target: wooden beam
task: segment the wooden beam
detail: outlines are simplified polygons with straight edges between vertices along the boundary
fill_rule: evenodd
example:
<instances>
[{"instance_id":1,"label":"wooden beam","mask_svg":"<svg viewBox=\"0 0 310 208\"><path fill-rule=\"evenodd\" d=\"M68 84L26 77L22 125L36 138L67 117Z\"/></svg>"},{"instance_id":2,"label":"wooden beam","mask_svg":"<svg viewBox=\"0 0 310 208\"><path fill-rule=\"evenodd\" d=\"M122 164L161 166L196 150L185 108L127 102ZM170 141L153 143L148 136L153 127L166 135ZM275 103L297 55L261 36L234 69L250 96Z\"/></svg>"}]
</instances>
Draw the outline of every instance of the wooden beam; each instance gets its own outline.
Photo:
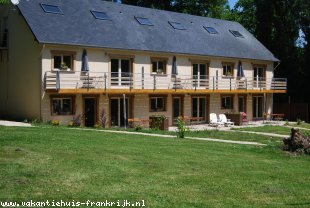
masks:
<instances>
[{"instance_id":1,"label":"wooden beam","mask_svg":"<svg viewBox=\"0 0 310 208\"><path fill-rule=\"evenodd\" d=\"M154 90L150 89L131 89L133 90L125 89L106 89L108 90L100 89L88 89L90 90L84 89L62 89L58 91L54 90L47 90L47 92L49 92L61 94L246 94L253 93L251 94L264 93L270 94L275 93L285 93L288 91L284 90L230 90L214 90L214 91L210 89L196 89L198 90L190 89L180 89L176 90L172 89L158 89Z\"/></svg>"}]
</instances>

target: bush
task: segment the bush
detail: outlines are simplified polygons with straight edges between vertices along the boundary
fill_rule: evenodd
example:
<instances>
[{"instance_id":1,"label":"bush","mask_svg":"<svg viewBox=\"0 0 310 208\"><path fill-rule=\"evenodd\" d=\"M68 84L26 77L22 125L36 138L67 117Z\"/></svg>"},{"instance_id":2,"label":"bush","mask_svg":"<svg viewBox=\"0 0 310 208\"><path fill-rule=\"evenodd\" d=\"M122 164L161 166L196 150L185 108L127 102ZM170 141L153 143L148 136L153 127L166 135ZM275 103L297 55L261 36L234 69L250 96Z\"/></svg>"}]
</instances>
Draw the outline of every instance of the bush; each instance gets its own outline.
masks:
<instances>
[{"instance_id":1,"label":"bush","mask_svg":"<svg viewBox=\"0 0 310 208\"><path fill-rule=\"evenodd\" d=\"M68 126L71 127L80 127L81 125L81 121L82 123L81 119L81 115L77 115L79 116L73 117L73 120L69 122L68 121Z\"/></svg>"},{"instance_id":2,"label":"bush","mask_svg":"<svg viewBox=\"0 0 310 208\"><path fill-rule=\"evenodd\" d=\"M300 125L303 121L301 119L297 119L297 125Z\"/></svg>"},{"instance_id":3,"label":"bush","mask_svg":"<svg viewBox=\"0 0 310 208\"><path fill-rule=\"evenodd\" d=\"M287 118L285 121L285 124L283 125L288 126L289 124L289 120Z\"/></svg>"},{"instance_id":4,"label":"bush","mask_svg":"<svg viewBox=\"0 0 310 208\"><path fill-rule=\"evenodd\" d=\"M293 152L300 153L310 154L310 138L304 135L299 132L299 129L296 129L292 128L291 131L291 136L288 138L283 139L284 145L284 150Z\"/></svg>"},{"instance_id":5,"label":"bush","mask_svg":"<svg viewBox=\"0 0 310 208\"><path fill-rule=\"evenodd\" d=\"M60 125L60 121L58 120L53 120L49 123L51 123L51 125L55 126L59 126Z\"/></svg>"},{"instance_id":6,"label":"bush","mask_svg":"<svg viewBox=\"0 0 310 208\"><path fill-rule=\"evenodd\" d=\"M177 120L177 124L178 128L177 131L177 136L180 138L185 138L185 134L188 130L188 129L185 124L185 122L180 116Z\"/></svg>"},{"instance_id":7,"label":"bush","mask_svg":"<svg viewBox=\"0 0 310 208\"><path fill-rule=\"evenodd\" d=\"M143 126L138 124L139 125L135 125L134 130L138 132L142 130L143 128Z\"/></svg>"}]
</instances>

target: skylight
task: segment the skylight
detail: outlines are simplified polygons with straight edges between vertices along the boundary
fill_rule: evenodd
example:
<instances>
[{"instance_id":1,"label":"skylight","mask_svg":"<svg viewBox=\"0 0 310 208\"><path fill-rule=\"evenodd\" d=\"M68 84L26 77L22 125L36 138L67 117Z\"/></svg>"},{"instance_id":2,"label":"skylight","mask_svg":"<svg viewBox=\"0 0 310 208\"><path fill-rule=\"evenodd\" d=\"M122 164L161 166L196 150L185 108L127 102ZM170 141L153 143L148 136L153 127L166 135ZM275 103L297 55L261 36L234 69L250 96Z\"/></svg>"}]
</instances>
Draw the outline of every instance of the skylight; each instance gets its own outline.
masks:
<instances>
[{"instance_id":1,"label":"skylight","mask_svg":"<svg viewBox=\"0 0 310 208\"><path fill-rule=\"evenodd\" d=\"M211 34L218 34L218 32L215 28L211 27L203 26L205 30L209 32Z\"/></svg>"},{"instance_id":2,"label":"skylight","mask_svg":"<svg viewBox=\"0 0 310 208\"><path fill-rule=\"evenodd\" d=\"M59 14L63 14L62 10L58 7L60 6L51 5L43 4L41 4L41 6L44 11L44 12L48 13Z\"/></svg>"},{"instance_id":3,"label":"skylight","mask_svg":"<svg viewBox=\"0 0 310 208\"><path fill-rule=\"evenodd\" d=\"M233 30L229 30L235 37L244 38L244 36L238 31Z\"/></svg>"},{"instance_id":4,"label":"skylight","mask_svg":"<svg viewBox=\"0 0 310 208\"><path fill-rule=\"evenodd\" d=\"M144 25L153 26L152 22L147 18L139 17L135 17L136 20L142 25Z\"/></svg>"},{"instance_id":5,"label":"skylight","mask_svg":"<svg viewBox=\"0 0 310 208\"><path fill-rule=\"evenodd\" d=\"M170 22L169 20L169 24L175 29L182 30L186 30L186 29L181 23L175 22Z\"/></svg>"},{"instance_id":6,"label":"skylight","mask_svg":"<svg viewBox=\"0 0 310 208\"><path fill-rule=\"evenodd\" d=\"M95 11L91 11L91 12L96 19L105 20L111 20L109 16L104 12Z\"/></svg>"}]
</instances>

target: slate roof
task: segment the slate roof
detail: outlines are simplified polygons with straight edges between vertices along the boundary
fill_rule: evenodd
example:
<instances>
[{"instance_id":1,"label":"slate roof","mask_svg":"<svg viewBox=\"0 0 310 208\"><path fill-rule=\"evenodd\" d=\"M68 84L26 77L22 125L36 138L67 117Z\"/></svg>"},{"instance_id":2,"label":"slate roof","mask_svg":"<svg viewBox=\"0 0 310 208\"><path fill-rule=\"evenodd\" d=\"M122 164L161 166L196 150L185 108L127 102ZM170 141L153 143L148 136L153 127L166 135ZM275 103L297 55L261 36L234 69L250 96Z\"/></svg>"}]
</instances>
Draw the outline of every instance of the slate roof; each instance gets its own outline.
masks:
<instances>
[{"instance_id":1,"label":"slate roof","mask_svg":"<svg viewBox=\"0 0 310 208\"><path fill-rule=\"evenodd\" d=\"M160 10L139 7L99 0L31 0L29 1L21 1L18 7L39 43L72 45L90 47L146 51L201 55L224 57L228 57L274 61L278 61L271 52L267 49L251 34L241 25L236 22L222 20ZM40 4L58 5L64 14L57 14L45 13ZM105 12L109 16L111 20L105 20L95 19L90 10ZM141 17L148 18L154 26L140 25L134 17ZM168 21L182 23L186 30L178 30L173 28ZM210 26L215 28L219 34L210 34L202 26ZM238 30L245 38L235 37L229 30Z\"/></svg>"}]
</instances>

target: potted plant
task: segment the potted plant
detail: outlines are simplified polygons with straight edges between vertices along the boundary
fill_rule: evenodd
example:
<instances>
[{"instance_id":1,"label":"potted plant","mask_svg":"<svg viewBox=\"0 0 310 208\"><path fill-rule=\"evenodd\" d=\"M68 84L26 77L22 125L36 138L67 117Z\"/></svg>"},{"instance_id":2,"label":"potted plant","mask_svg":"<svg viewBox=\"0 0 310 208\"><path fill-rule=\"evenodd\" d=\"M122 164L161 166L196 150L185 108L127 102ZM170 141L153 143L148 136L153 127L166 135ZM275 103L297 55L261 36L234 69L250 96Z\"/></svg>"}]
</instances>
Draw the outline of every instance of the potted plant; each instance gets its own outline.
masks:
<instances>
[{"instance_id":1,"label":"potted plant","mask_svg":"<svg viewBox=\"0 0 310 208\"><path fill-rule=\"evenodd\" d=\"M61 62L60 68L62 69L60 70L68 70L68 67L65 62Z\"/></svg>"}]
</instances>

